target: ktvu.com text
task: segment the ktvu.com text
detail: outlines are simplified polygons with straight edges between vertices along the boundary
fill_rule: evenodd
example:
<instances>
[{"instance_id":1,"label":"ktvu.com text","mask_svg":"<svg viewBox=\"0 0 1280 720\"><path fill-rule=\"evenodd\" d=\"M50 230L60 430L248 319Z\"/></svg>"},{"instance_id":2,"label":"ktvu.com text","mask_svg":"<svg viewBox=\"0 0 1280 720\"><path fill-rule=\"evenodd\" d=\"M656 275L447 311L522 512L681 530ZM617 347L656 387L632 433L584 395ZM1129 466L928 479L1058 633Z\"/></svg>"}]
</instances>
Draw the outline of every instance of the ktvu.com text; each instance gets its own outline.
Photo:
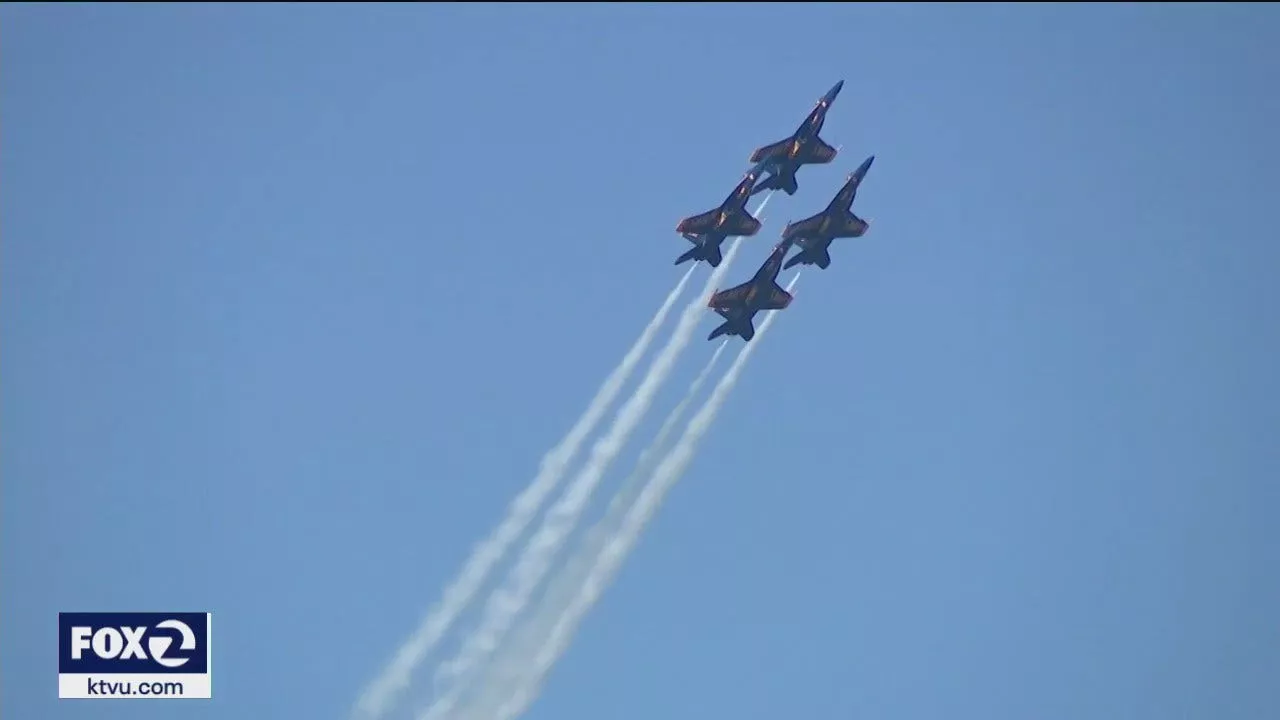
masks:
<instances>
[{"instance_id":1,"label":"ktvu.com text","mask_svg":"<svg viewBox=\"0 0 1280 720\"><path fill-rule=\"evenodd\" d=\"M171 613L59 613L59 697L65 699L128 698L211 699L211 613L176 612Z\"/></svg>"}]
</instances>

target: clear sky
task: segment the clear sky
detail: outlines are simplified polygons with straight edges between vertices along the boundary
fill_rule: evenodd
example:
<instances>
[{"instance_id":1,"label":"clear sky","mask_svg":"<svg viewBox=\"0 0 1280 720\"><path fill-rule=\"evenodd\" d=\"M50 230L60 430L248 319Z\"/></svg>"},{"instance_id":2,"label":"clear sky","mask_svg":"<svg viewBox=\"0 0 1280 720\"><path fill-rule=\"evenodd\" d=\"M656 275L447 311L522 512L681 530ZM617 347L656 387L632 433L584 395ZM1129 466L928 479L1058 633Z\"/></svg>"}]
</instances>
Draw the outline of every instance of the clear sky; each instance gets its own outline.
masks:
<instances>
[{"instance_id":1,"label":"clear sky","mask_svg":"<svg viewBox=\"0 0 1280 720\"><path fill-rule=\"evenodd\" d=\"M403 6L5 6L0 11L0 321L3 365L0 530L0 716L16 719L341 718L578 414L682 273L677 219L716 206L743 174L752 149L785 137L834 81L846 79L822 135L843 151L832 165L801 170L797 195L775 197L729 273L736 284L758 268L786 222L819 211L862 158L877 155L854 209L874 223L864 239L837 241L829 270L808 269L686 475L526 716L533 720L763 718L1258 720L1280 717L1280 322L1280 239L1274 219L1280 188L1280 14L1274 6L435 5ZM164 703L56 700L57 611L207 609L214 613L214 700ZM611 477L615 481L714 348L710 311L669 386Z\"/></svg>"}]
</instances>

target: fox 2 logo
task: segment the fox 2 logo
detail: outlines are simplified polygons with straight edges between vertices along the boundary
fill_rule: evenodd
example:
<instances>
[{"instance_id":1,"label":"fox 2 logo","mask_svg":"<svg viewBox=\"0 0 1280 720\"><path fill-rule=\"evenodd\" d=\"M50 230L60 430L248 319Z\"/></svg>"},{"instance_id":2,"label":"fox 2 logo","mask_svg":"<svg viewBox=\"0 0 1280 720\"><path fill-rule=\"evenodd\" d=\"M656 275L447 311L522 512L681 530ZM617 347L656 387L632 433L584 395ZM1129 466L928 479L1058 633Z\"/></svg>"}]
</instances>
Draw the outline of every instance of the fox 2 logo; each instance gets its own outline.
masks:
<instances>
[{"instance_id":1,"label":"fox 2 logo","mask_svg":"<svg viewBox=\"0 0 1280 720\"><path fill-rule=\"evenodd\" d=\"M181 612L177 613L59 613L59 674L115 674L168 673L203 674L208 672L209 650L209 614Z\"/></svg>"}]
</instances>

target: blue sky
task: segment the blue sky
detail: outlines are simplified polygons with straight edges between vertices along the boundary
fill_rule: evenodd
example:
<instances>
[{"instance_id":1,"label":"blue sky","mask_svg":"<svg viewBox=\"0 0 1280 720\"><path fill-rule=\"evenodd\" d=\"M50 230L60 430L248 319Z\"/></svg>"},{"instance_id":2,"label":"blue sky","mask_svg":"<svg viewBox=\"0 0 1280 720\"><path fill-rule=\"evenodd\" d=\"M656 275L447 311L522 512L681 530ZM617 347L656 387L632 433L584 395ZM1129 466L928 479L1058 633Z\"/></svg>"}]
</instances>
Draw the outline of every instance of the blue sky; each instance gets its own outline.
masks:
<instances>
[{"instance_id":1,"label":"blue sky","mask_svg":"<svg viewBox=\"0 0 1280 720\"><path fill-rule=\"evenodd\" d=\"M740 283L763 261L786 221L817 212L865 155L877 155L854 209L874 222L864 239L837 241L828 271L808 270L688 472L558 667L528 718L822 718L1259 719L1280 715L1280 530L1280 401L1275 168L1280 164L1280 13L1268 5L945 6L766 5L472 6L9 6L0 10L2 426L0 528L0 715L16 718L339 718L534 472L679 277L677 219L715 206L742 176L752 149L785 137L836 79L847 81L822 134L844 150L832 165L801 170L797 195L774 198L728 276ZM215 614L213 701L104 704L56 700L57 611L207 608ZM623 471L713 349L711 313L614 477Z\"/></svg>"}]
</instances>

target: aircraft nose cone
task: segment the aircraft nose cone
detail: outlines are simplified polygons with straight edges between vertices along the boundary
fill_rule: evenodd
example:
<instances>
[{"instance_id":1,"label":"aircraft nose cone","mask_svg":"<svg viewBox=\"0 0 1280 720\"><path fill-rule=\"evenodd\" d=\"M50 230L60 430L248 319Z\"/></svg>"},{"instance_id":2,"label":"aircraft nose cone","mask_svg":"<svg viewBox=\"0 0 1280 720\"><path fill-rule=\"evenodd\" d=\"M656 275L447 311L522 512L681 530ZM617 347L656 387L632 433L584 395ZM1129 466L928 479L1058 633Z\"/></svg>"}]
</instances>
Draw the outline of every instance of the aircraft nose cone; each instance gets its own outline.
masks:
<instances>
[{"instance_id":1,"label":"aircraft nose cone","mask_svg":"<svg viewBox=\"0 0 1280 720\"><path fill-rule=\"evenodd\" d=\"M840 92L845 81L841 80L829 91L826 97L828 102L833 101Z\"/></svg>"}]
</instances>

